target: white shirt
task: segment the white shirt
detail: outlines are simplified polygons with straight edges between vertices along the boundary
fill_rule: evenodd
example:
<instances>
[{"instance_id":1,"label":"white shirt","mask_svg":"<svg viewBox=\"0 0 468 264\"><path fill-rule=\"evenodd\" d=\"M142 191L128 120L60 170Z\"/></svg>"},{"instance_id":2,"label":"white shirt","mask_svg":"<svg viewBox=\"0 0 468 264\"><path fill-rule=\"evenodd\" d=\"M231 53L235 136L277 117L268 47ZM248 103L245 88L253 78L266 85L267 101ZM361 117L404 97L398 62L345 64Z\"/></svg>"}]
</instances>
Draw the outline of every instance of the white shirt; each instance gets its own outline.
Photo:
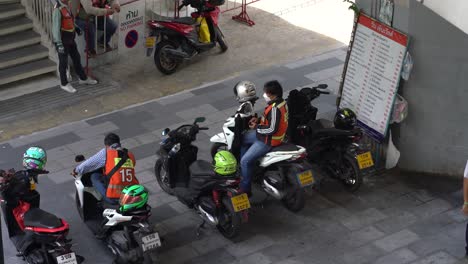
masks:
<instances>
[{"instance_id":1,"label":"white shirt","mask_svg":"<svg viewBox=\"0 0 468 264\"><path fill-rule=\"evenodd\" d=\"M468 178L468 160L467 162L464 173L464 178Z\"/></svg>"}]
</instances>

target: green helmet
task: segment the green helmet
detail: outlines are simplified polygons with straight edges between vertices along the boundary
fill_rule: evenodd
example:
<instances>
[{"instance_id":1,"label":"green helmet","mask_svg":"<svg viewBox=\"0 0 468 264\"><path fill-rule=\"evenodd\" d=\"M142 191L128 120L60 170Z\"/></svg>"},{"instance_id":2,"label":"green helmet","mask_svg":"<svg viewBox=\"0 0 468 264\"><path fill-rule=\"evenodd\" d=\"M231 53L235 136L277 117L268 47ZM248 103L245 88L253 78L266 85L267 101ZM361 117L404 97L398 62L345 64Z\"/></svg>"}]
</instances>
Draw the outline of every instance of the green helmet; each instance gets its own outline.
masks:
<instances>
[{"instance_id":1,"label":"green helmet","mask_svg":"<svg viewBox=\"0 0 468 264\"><path fill-rule=\"evenodd\" d=\"M121 212L125 212L133 210L142 208L147 204L148 200L148 192L144 186L140 185L132 185L124 188L122 191L119 202L120 206L120 210Z\"/></svg>"},{"instance_id":2,"label":"green helmet","mask_svg":"<svg viewBox=\"0 0 468 264\"><path fill-rule=\"evenodd\" d=\"M223 150L216 153L214 157L214 170L217 174L222 175L231 175L235 173L237 169L237 162L235 157L231 152Z\"/></svg>"},{"instance_id":3,"label":"green helmet","mask_svg":"<svg viewBox=\"0 0 468 264\"><path fill-rule=\"evenodd\" d=\"M31 147L27 149L23 155L23 167L26 169L36 169L40 170L44 169L45 166L47 161L47 155L45 150L40 147L34 146L36 147Z\"/></svg>"}]
</instances>

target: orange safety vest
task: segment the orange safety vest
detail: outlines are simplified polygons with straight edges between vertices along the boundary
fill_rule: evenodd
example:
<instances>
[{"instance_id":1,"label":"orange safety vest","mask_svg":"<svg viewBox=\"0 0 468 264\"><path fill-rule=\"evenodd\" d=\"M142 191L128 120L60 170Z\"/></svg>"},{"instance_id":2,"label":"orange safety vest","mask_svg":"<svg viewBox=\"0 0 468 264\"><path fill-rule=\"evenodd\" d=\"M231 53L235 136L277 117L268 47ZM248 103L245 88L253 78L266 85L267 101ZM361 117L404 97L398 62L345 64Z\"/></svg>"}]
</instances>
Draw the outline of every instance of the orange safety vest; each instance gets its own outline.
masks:
<instances>
[{"instance_id":1,"label":"orange safety vest","mask_svg":"<svg viewBox=\"0 0 468 264\"><path fill-rule=\"evenodd\" d=\"M69 11L65 6L63 6L59 8L62 16L61 23L61 30L64 31L70 32L74 32L75 28L74 23L74 18Z\"/></svg>"},{"instance_id":2,"label":"orange safety vest","mask_svg":"<svg viewBox=\"0 0 468 264\"><path fill-rule=\"evenodd\" d=\"M278 124L278 128L275 134L271 135L264 135L264 143L271 146L280 146L283 141L285 137L288 126L288 111L286 101L282 100L284 101L278 104L273 103L266 107L263 115L260 122L260 125L269 126L269 122L266 117L271 111L273 107L278 108L281 113L280 123Z\"/></svg>"},{"instance_id":3,"label":"orange safety vest","mask_svg":"<svg viewBox=\"0 0 468 264\"><path fill-rule=\"evenodd\" d=\"M135 163L135 159L132 153L128 152L128 158L126 162L111 176L108 175L114 167L118 164L121 159L119 156L118 150L112 149L107 149L106 154L106 160L104 172L109 178L110 176L109 184L107 188L106 196L112 199L116 199L120 198L121 193L123 189L127 186L131 185L140 184L139 183L135 176L135 168L134 170Z\"/></svg>"}]
</instances>

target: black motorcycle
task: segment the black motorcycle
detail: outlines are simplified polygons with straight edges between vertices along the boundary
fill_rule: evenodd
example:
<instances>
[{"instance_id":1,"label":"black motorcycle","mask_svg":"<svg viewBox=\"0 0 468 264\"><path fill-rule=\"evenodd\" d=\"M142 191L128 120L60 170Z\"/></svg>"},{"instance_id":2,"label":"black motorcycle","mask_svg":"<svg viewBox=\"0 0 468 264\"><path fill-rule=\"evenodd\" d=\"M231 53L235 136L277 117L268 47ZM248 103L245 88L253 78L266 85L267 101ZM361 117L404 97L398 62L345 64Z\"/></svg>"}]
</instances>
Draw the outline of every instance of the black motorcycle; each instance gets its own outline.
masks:
<instances>
[{"instance_id":1,"label":"black motorcycle","mask_svg":"<svg viewBox=\"0 0 468 264\"><path fill-rule=\"evenodd\" d=\"M0 183L1 205L4 218L8 231L9 237L18 251L17 255L30 264L73 264L82 263L84 258L75 254L71 249L71 239L67 239L69 228L69 224L64 220L39 208L40 200L40 195L35 189L38 179L38 175L48 173L47 171L39 170L35 170L17 171L11 170L7 172L0 170Z\"/></svg>"},{"instance_id":2,"label":"black motorcycle","mask_svg":"<svg viewBox=\"0 0 468 264\"><path fill-rule=\"evenodd\" d=\"M203 221L199 228L204 226L206 222L217 227L221 234L227 238L232 238L238 235L240 231L241 223L247 221L248 211L250 204L247 194L238 192L240 180L238 175L226 176L217 175L214 171L212 163L202 160L197 160L198 148L191 143L196 140L196 136L200 130L206 130L209 128L199 127L197 123L203 122L206 119L202 117L196 119L192 125L183 125L172 131L167 128L162 132L162 136L168 136L161 142L161 146L158 152L159 157L156 162L155 167L155 173L157 181L161 187L166 193L177 196L178 199L187 206L194 209L201 217Z\"/></svg>"},{"instance_id":3,"label":"black motorcycle","mask_svg":"<svg viewBox=\"0 0 468 264\"><path fill-rule=\"evenodd\" d=\"M306 147L308 160L313 163L318 165L323 173L334 179L341 181L346 189L351 192L357 191L360 187L363 181L362 170L373 166L372 156L369 150L359 144L363 134L361 129L356 126L348 130L339 129L335 128L333 122L325 119L316 119L318 109L310 104L311 102L323 94L329 94L330 92L322 90L328 87L325 83L312 88L305 87L299 91L295 90L291 91L288 98L289 115L289 124L288 133L289 141L302 146Z\"/></svg>"}]
</instances>

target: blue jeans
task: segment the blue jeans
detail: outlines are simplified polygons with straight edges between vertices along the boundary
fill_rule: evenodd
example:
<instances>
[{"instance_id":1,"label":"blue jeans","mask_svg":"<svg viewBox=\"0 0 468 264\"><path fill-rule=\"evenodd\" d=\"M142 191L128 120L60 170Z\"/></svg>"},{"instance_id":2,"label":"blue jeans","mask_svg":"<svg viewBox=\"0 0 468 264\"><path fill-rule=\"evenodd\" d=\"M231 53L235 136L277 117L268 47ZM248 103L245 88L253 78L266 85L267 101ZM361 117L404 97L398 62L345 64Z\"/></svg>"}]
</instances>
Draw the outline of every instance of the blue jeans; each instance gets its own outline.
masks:
<instances>
[{"instance_id":1,"label":"blue jeans","mask_svg":"<svg viewBox=\"0 0 468 264\"><path fill-rule=\"evenodd\" d=\"M256 138L256 131L249 131L243 135L242 143L241 148L241 158L240 163L241 167L242 179L240 185L242 191L250 192L251 188L251 182L255 167L255 163L259 158L263 156L271 150L271 146L267 145L261 141Z\"/></svg>"},{"instance_id":2,"label":"blue jeans","mask_svg":"<svg viewBox=\"0 0 468 264\"><path fill-rule=\"evenodd\" d=\"M87 46L89 50L95 50L95 44L96 24L90 22L88 26L88 33L85 32L86 26L86 21L79 18L75 20L76 25L83 31L84 36L87 41ZM117 25L111 18L106 18L106 37L105 44L107 45L110 41L113 35L117 29ZM97 18L97 26L98 30L104 30L104 20L102 16ZM98 41L100 43L104 43L104 32L101 37Z\"/></svg>"},{"instance_id":3,"label":"blue jeans","mask_svg":"<svg viewBox=\"0 0 468 264\"><path fill-rule=\"evenodd\" d=\"M102 196L104 201L111 204L117 204L118 202L118 200L109 198L106 196L107 186L106 187L103 181L103 174L98 172L95 172L91 174L91 181L94 187Z\"/></svg>"}]
</instances>

